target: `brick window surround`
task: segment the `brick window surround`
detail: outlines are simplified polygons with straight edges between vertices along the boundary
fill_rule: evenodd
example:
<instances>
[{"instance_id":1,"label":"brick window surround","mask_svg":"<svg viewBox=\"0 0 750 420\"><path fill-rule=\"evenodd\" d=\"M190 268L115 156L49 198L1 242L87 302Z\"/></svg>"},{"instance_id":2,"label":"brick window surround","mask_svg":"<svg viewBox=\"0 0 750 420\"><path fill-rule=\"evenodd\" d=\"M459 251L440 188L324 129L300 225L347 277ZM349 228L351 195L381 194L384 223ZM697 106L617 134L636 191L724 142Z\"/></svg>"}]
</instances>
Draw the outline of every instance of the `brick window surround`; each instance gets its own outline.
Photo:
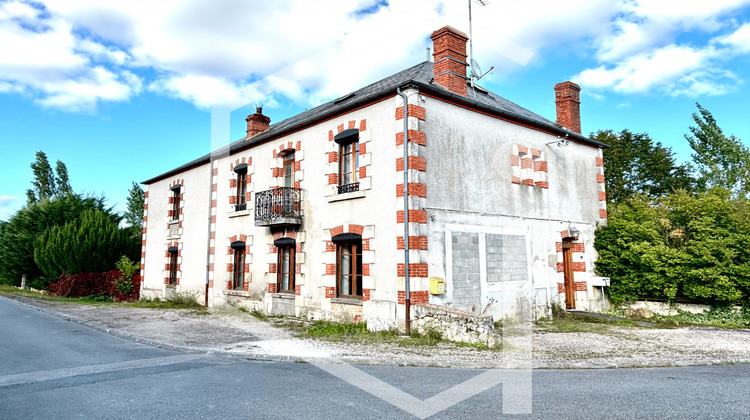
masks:
<instances>
[{"instance_id":1,"label":"brick window surround","mask_svg":"<svg viewBox=\"0 0 750 420\"><path fill-rule=\"evenodd\" d=\"M325 241L326 257L325 271L323 278L323 284L325 288L325 298L330 299L339 297L360 299L364 302L370 300L371 294L375 289L374 280L371 273L375 253L371 249L371 242L374 237L374 226L370 225L345 224L329 229L329 239ZM355 287L347 294L340 293L340 280L342 275L355 281ZM353 262L351 266L354 270L343 274L340 269L342 254ZM356 285L356 280L362 282Z\"/></svg>"},{"instance_id":2,"label":"brick window surround","mask_svg":"<svg viewBox=\"0 0 750 420\"><path fill-rule=\"evenodd\" d=\"M333 199L350 195L361 196L364 191L371 189L370 165L372 160L371 153L369 153L371 132L367 127L366 119L360 120L346 120L340 123L333 129L328 131L328 143L325 149L326 159L328 165L324 173L327 186L326 196ZM349 167L344 167L344 153L348 153ZM350 179L344 180L344 173Z\"/></svg>"},{"instance_id":3,"label":"brick window surround","mask_svg":"<svg viewBox=\"0 0 750 420\"><path fill-rule=\"evenodd\" d=\"M546 157L544 151L519 144L513 144L510 159L512 170L511 183L542 188L547 189L549 186Z\"/></svg>"},{"instance_id":4,"label":"brick window surround","mask_svg":"<svg viewBox=\"0 0 750 420\"><path fill-rule=\"evenodd\" d=\"M226 284L226 290L241 290L248 291L251 280L250 273L251 256L250 251L250 243L251 238L244 234L239 234L228 238L229 245L226 252L227 258L227 263L226 270L228 277ZM238 262L242 265L238 266Z\"/></svg>"},{"instance_id":5,"label":"brick window surround","mask_svg":"<svg viewBox=\"0 0 750 420\"><path fill-rule=\"evenodd\" d=\"M163 276L165 285L174 286L179 286L181 277L182 249L182 242L169 242L164 256L164 267Z\"/></svg>"},{"instance_id":6,"label":"brick window surround","mask_svg":"<svg viewBox=\"0 0 750 420\"><path fill-rule=\"evenodd\" d=\"M228 177L229 189L228 200L230 212L247 210L252 207L251 198L253 190L252 176L254 171L252 164L252 157L240 156L230 163L230 170L227 175ZM240 184L244 181L244 185Z\"/></svg>"}]
</instances>

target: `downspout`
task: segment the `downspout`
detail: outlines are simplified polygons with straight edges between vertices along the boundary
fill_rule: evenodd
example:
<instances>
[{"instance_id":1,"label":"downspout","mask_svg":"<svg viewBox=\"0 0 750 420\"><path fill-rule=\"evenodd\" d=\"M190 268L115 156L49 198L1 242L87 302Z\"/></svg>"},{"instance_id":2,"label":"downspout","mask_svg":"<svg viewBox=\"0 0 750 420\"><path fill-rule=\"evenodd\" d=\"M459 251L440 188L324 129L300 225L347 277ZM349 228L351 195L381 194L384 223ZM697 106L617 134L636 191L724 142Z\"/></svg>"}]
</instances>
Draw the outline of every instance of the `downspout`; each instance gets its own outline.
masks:
<instances>
[{"instance_id":1,"label":"downspout","mask_svg":"<svg viewBox=\"0 0 750 420\"><path fill-rule=\"evenodd\" d=\"M404 270L405 306L405 331L406 335L410 335L410 288L409 265L409 230L408 197L408 99L406 95L401 92L400 87L397 87L397 94L403 98L403 156L403 189L404 211Z\"/></svg>"}]
</instances>

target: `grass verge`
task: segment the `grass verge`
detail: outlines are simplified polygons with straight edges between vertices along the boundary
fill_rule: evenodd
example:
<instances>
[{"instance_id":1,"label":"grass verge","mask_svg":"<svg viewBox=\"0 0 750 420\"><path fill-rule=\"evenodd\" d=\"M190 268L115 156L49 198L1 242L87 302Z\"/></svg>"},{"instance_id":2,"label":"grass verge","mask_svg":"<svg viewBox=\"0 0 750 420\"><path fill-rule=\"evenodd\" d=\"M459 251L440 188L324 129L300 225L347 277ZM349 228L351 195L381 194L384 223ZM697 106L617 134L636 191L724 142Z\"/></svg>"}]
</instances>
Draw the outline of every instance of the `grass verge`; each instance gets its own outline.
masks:
<instances>
[{"instance_id":1,"label":"grass verge","mask_svg":"<svg viewBox=\"0 0 750 420\"><path fill-rule=\"evenodd\" d=\"M177 293L164 300L160 299L143 299L132 302L113 302L110 297L100 296L91 296L76 298L61 297L30 290L23 290L13 286L5 285L0 285L0 295L20 296L45 301L79 304L119 306L146 308L169 309L193 309L198 311L194 313L201 315L208 314L204 306L199 303L195 295L187 293Z\"/></svg>"}]
</instances>

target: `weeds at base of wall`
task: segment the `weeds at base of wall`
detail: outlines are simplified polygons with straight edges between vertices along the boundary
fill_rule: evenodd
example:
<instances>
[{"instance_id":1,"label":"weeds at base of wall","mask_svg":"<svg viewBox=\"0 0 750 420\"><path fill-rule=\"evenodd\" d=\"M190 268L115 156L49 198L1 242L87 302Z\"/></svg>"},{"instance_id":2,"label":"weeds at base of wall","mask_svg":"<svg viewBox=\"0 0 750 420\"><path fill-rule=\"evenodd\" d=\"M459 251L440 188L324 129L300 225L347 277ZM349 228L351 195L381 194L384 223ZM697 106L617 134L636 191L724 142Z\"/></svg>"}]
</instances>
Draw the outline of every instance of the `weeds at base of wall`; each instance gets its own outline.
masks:
<instances>
[{"instance_id":1,"label":"weeds at base of wall","mask_svg":"<svg viewBox=\"0 0 750 420\"><path fill-rule=\"evenodd\" d=\"M693 326L702 326L719 328L738 329L743 329L750 328L750 304L746 304L740 310L736 310L730 306L726 305L720 305L712 306L710 310L702 313L694 313L675 308L677 315L662 315L648 311L648 313L634 311L630 311L627 306L611 310L610 313L617 316L627 316L634 320L651 322L662 328L673 328Z\"/></svg>"}]
</instances>

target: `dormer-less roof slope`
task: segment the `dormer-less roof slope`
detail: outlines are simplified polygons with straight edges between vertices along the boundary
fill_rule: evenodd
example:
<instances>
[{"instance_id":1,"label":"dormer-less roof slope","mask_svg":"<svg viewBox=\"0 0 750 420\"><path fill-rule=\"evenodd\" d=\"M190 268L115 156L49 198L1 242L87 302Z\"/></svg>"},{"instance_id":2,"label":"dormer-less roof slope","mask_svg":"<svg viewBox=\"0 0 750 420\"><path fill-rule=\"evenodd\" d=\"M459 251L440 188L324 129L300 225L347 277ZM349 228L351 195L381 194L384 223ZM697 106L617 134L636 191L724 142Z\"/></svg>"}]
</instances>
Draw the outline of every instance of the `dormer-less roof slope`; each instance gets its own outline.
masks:
<instances>
[{"instance_id":1,"label":"dormer-less roof slope","mask_svg":"<svg viewBox=\"0 0 750 420\"><path fill-rule=\"evenodd\" d=\"M480 88L473 90L469 87L468 98L448 91L433 81L433 63L428 61L419 64L364 87L340 98L326 103L271 125L268 130L249 139L242 138L231 143L228 147L231 154L280 137L347 111L395 94L396 88L411 84L418 87L419 91L460 105L467 108L476 110L547 132L554 135L567 136L570 140L598 147L608 147L604 144L593 140L571 131L500 96ZM210 161L210 153L186 164L143 182L145 184L150 184ZM213 153L220 156L226 153L226 147Z\"/></svg>"}]
</instances>

